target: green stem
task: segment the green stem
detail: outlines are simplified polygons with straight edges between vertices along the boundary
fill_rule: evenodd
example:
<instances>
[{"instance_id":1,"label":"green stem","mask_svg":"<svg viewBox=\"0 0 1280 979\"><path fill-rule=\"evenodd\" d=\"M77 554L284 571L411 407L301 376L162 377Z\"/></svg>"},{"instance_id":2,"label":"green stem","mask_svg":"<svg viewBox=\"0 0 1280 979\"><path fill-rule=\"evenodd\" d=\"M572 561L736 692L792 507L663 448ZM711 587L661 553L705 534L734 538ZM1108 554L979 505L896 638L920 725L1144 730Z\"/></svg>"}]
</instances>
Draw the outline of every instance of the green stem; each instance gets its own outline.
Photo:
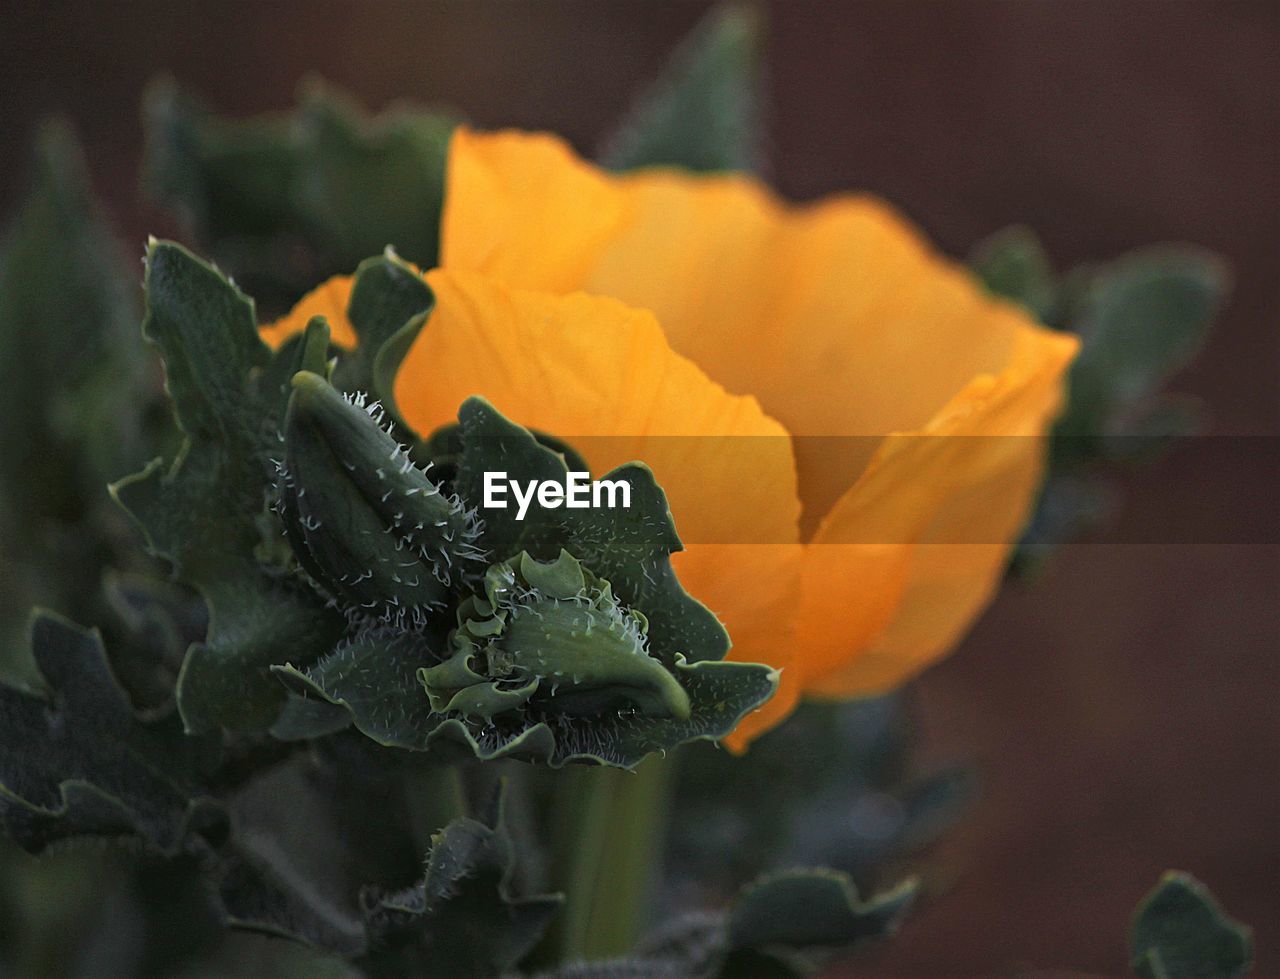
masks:
<instances>
[{"instance_id":1,"label":"green stem","mask_svg":"<svg viewBox=\"0 0 1280 979\"><path fill-rule=\"evenodd\" d=\"M567 870L563 883L566 901L559 951L561 961L595 960L625 953L634 945L642 928L656 872L660 867L671 779L676 763L652 756L632 773L611 769L577 769L563 774L572 780L562 798L571 809L560 809L574 827L564 851Z\"/></svg>"},{"instance_id":2,"label":"green stem","mask_svg":"<svg viewBox=\"0 0 1280 979\"><path fill-rule=\"evenodd\" d=\"M560 960L567 961L586 959L590 938L594 899L612 830L610 823L617 772L609 769L576 768L564 773L570 782L561 796L572 808L567 811L561 808L561 815L573 828L561 849L565 856L563 888L565 899L560 938Z\"/></svg>"}]
</instances>

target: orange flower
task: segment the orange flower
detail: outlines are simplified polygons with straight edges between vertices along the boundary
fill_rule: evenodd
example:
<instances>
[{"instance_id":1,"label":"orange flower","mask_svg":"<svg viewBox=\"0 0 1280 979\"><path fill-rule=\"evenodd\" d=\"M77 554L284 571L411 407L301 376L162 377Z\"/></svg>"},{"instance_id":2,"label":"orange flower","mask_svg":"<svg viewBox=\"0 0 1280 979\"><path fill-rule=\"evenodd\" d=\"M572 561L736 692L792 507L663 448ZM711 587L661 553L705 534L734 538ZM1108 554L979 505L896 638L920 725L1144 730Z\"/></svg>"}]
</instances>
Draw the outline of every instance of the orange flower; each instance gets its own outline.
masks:
<instances>
[{"instance_id":1,"label":"orange flower","mask_svg":"<svg viewBox=\"0 0 1280 979\"><path fill-rule=\"evenodd\" d=\"M634 457L648 461L663 486L687 549L674 559L683 584L722 618L734 643L730 658L783 667L779 694L741 724L729 743L737 748L784 717L803 695L845 698L890 690L947 652L989 600L1035 496L1044 463L1041 437L1061 405L1064 373L1077 348L1074 338L1039 328L1016 308L985 295L964 270L938 257L901 218L876 199L844 195L804 207L787 206L748 176L697 177L664 169L614 176L583 162L555 137L515 133L479 134L462 129L450 147L440 269L427 274L438 305L400 370L395 397L403 416L423 433L451 420L465 396L483 394L514 421L567 438L597 471ZM343 313L349 285L335 279L306 298L276 330L292 332L316 312L329 316L337 340L351 335Z\"/></svg>"}]
</instances>

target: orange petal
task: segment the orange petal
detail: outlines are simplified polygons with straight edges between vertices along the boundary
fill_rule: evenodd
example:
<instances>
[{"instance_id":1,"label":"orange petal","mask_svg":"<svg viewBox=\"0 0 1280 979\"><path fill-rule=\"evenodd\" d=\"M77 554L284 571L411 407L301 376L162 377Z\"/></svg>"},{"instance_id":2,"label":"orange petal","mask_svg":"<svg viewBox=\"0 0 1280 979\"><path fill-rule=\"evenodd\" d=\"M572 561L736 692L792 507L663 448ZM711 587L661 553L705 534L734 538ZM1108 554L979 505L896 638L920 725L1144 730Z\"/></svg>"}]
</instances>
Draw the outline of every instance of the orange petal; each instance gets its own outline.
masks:
<instances>
[{"instance_id":1,"label":"orange petal","mask_svg":"<svg viewBox=\"0 0 1280 979\"><path fill-rule=\"evenodd\" d=\"M1028 327L1019 332L1009 366L1000 375L975 378L924 431L891 435L880 448L867 471L827 516L808 550L812 558L831 544L894 553L893 570L880 576L901 592L893 598L888 624L852 655L824 661L806 654L806 690L822 696L845 697L882 693L899 685L948 651L990 600L1001 579L1012 543L1020 534L1042 478L1045 453L1043 434L1061 406L1064 374L1079 345L1073 337ZM806 575L804 609L823 601ZM821 640L801 634L801 641L816 644Z\"/></svg>"},{"instance_id":2,"label":"orange petal","mask_svg":"<svg viewBox=\"0 0 1280 979\"><path fill-rule=\"evenodd\" d=\"M795 542L798 507L790 439L785 429L763 412L754 398L729 394L690 361L671 350L654 316L611 299L578 294L564 296L513 289L482 276L437 270L426 277L436 296L436 308L407 356L396 382L396 398L406 419L423 433L454 420L460 403L469 395L483 395L516 422L568 439L599 472L633 459L642 459L653 468L667 494L683 538L690 542Z\"/></svg>"},{"instance_id":3,"label":"orange petal","mask_svg":"<svg viewBox=\"0 0 1280 979\"><path fill-rule=\"evenodd\" d=\"M324 316L329 322L332 343L352 349L357 344L355 333L347 317L347 310L354 282L354 276L341 276L332 277L302 297L289 313L275 321L260 327L260 335L269 346L276 349L290 336L303 330L313 316Z\"/></svg>"},{"instance_id":4,"label":"orange petal","mask_svg":"<svg viewBox=\"0 0 1280 979\"><path fill-rule=\"evenodd\" d=\"M1027 322L1020 312L987 299L964 271L936 257L914 230L884 204L867 197L839 196L811 206L788 207L752 178L734 175L700 176L659 169L613 177L576 158L568 147L551 136L459 132L450 148L450 190L443 218L445 266L479 270L524 287L562 291L579 288L655 311L674 347L734 392L753 395L796 436L879 436L923 426L976 374L1000 372L1008 358L1015 330ZM801 438L797 451L807 527L812 528L865 466L875 444L852 439L824 444Z\"/></svg>"},{"instance_id":5,"label":"orange petal","mask_svg":"<svg viewBox=\"0 0 1280 979\"><path fill-rule=\"evenodd\" d=\"M607 246L612 232L625 220L629 205L609 176L579 161L565 143L552 137L513 131L482 135L458 126L451 139L446 177L446 215L441 234L441 267L483 271L511 287L567 293L581 288L600 250Z\"/></svg>"}]
</instances>

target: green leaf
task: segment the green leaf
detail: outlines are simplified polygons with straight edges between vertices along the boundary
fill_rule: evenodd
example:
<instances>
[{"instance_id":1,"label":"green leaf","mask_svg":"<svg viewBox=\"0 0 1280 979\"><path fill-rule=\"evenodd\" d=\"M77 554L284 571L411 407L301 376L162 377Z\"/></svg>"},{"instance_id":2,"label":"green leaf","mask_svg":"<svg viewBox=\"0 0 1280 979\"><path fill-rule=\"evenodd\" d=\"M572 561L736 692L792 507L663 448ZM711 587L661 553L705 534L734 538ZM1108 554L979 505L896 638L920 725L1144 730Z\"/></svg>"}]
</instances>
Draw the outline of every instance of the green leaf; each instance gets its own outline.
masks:
<instances>
[{"instance_id":1,"label":"green leaf","mask_svg":"<svg viewBox=\"0 0 1280 979\"><path fill-rule=\"evenodd\" d=\"M969 258L969 264L988 290L994 294L1022 304L1039 320L1045 321L1055 302L1056 287L1050 262L1040 241L1029 228L1014 226L994 234L976 246Z\"/></svg>"},{"instance_id":2,"label":"green leaf","mask_svg":"<svg viewBox=\"0 0 1280 979\"><path fill-rule=\"evenodd\" d=\"M792 979L814 975L824 964L842 952L892 934L911 907L918 886L912 880L863 902L847 875L827 870L797 870L763 878L742 889L726 909L714 912L693 912L670 920L640 943L633 956L596 963L572 964L536 975L535 979Z\"/></svg>"},{"instance_id":3,"label":"green leaf","mask_svg":"<svg viewBox=\"0 0 1280 979\"><path fill-rule=\"evenodd\" d=\"M278 935L355 958L368 950L361 892L370 881L408 882L420 866L421 851L415 837L429 833L430 827L416 828L406 801L406 780L415 775L408 763L417 759L390 755L360 737L342 736L317 742L304 751L293 752L237 788L228 803L238 833L220 854L214 872L232 928Z\"/></svg>"},{"instance_id":4,"label":"green leaf","mask_svg":"<svg viewBox=\"0 0 1280 979\"><path fill-rule=\"evenodd\" d=\"M229 845L208 860L207 874L216 907L226 927L288 939L318 949L326 949L348 956L359 954L366 947L358 924L344 920L331 909L315 901L307 891L311 882L291 880L287 872L276 871L266 860L236 845Z\"/></svg>"},{"instance_id":5,"label":"green leaf","mask_svg":"<svg viewBox=\"0 0 1280 979\"><path fill-rule=\"evenodd\" d=\"M430 640L410 633L380 633L372 629L343 644L309 668L275 667L275 671L297 697L315 698L345 708L360 731L378 743L393 747L440 753L442 762L466 754L488 761L506 758L540 762L557 768L569 763L582 762L632 768L651 752L665 750L692 740L718 740L730 732L744 713L766 700L776 687L776 673L756 664L702 662L677 664L673 672L692 703L688 719L649 717L624 711L588 718L569 715L531 715L520 721L498 719L487 725L435 713L417 678L418 669L440 661Z\"/></svg>"},{"instance_id":6,"label":"green leaf","mask_svg":"<svg viewBox=\"0 0 1280 979\"><path fill-rule=\"evenodd\" d=\"M157 462L111 487L114 495L145 531L151 551L169 559L180 579L198 589L210 607L210 625L206 641L189 649L178 683L177 700L187 729L196 733L218 725L239 729L263 729L273 722L285 697L268 672L269 665L290 660L306 662L333 646L343 631L342 619L295 577L278 574L258 563L262 519L274 483L270 454L278 450L276 410L280 395L253 383L270 375L270 353L258 337L252 303L218 272L177 245L153 241L147 255L145 335L161 349L176 417L188 440L168 468Z\"/></svg>"},{"instance_id":7,"label":"green leaf","mask_svg":"<svg viewBox=\"0 0 1280 979\"><path fill-rule=\"evenodd\" d=\"M292 377L298 370L306 370L329 379L338 389L352 394L363 393L375 398L400 429L409 430L395 407L394 380L401 363L434 308L434 295L421 274L388 247L383 254L361 261L356 271L346 314L358 341L353 351L330 346L327 323L323 343L317 333L310 342L311 352L302 350L302 336L287 338L263 373L262 390L284 390L286 403L292 392Z\"/></svg>"},{"instance_id":8,"label":"green leaf","mask_svg":"<svg viewBox=\"0 0 1280 979\"><path fill-rule=\"evenodd\" d=\"M362 734L385 746L424 751L441 720L433 714L430 703L417 678L417 669L436 662L427 639L417 634L389 629L367 629L344 641L308 668L287 664L273 668L275 674L298 697L344 709ZM302 707L295 704L289 713L301 713ZM318 713L313 706L307 712Z\"/></svg>"},{"instance_id":9,"label":"green leaf","mask_svg":"<svg viewBox=\"0 0 1280 979\"><path fill-rule=\"evenodd\" d=\"M458 607L458 626L451 635L452 656L436 666L418 671L434 709L441 713L458 712L480 723L539 704L549 711L590 717L633 706L646 717L687 718L691 709L687 695L668 668L647 650L647 621L642 614L619 604L610 587L563 548L554 562L540 563L526 552L488 568L482 590Z\"/></svg>"},{"instance_id":10,"label":"green leaf","mask_svg":"<svg viewBox=\"0 0 1280 979\"><path fill-rule=\"evenodd\" d=\"M106 837L137 836L160 853L174 855L183 849L191 832L216 836L225 832L225 815L213 799L199 795L198 786L220 759L218 740L185 737L173 717L147 722L139 719L113 677L99 637L50 614L38 614L32 623L32 649L48 694L42 697L0 684L0 812L6 832L25 849L36 853L62 838L91 836Z\"/></svg>"},{"instance_id":11,"label":"green leaf","mask_svg":"<svg viewBox=\"0 0 1280 979\"><path fill-rule=\"evenodd\" d=\"M1067 403L1053 430L1049 468L1036 509L1010 567L1015 574L1032 572L1063 544L1098 526L1113 509L1113 491L1101 477L1108 467L1153 461L1182 438L1205 427L1203 407L1193 399L1160 393L1166 382L1199 351L1228 289L1229 276L1221 258L1191 246L1160 245L1133 251L1105 265L1081 265L1055 278L1041 244L1028 229L1014 227L993 235L974 250L969 263L990 291L1021 303L1047 326L1080 334L1083 346L1069 373Z\"/></svg>"},{"instance_id":12,"label":"green leaf","mask_svg":"<svg viewBox=\"0 0 1280 979\"><path fill-rule=\"evenodd\" d=\"M300 115L303 149L294 199L297 213L314 228L314 238L339 255L357 258L377 254L389 245L425 269L437 265L447 143L455 124L452 118L399 105L370 120L353 100L315 81L304 90Z\"/></svg>"},{"instance_id":13,"label":"green leaf","mask_svg":"<svg viewBox=\"0 0 1280 979\"><path fill-rule=\"evenodd\" d=\"M85 495L95 492L138 440L138 396L145 385L136 334L137 297L126 283L129 265L91 193L80 148L71 131L62 123L50 123L39 134L31 189L0 247L0 345L7 367L0 389L0 410L6 422L0 427L0 484L13 499L33 508L24 513L61 513L69 504L59 505L59 494L70 492Z\"/></svg>"},{"instance_id":14,"label":"green leaf","mask_svg":"<svg viewBox=\"0 0 1280 979\"><path fill-rule=\"evenodd\" d=\"M670 554L681 547L663 494L646 466L629 463L601 477L626 483L632 492L630 508L549 509L534 503L521 521L513 509L485 511L480 543L496 560L514 557L522 551L541 561L553 561L566 551L596 576L609 582L614 595L626 606L646 616L649 653L675 674L691 700L691 712L687 718L607 713L587 724L564 715L544 722L556 727L553 763L580 758L631 768L647 753L693 739L717 739L730 732L742 715L771 695L777 675L765 666L720 663L728 648L728 637L712 613L683 590L670 564ZM459 410L460 455L455 486L464 500L482 500L485 471L506 471L509 479L564 481L568 470L564 458L479 398L468 399ZM493 736L473 731L467 737L483 747ZM513 745L534 734L536 726L515 737ZM501 750L502 734L490 750ZM543 751L543 738L537 738L537 750Z\"/></svg>"},{"instance_id":15,"label":"green leaf","mask_svg":"<svg viewBox=\"0 0 1280 979\"><path fill-rule=\"evenodd\" d=\"M445 979L463 975L483 979L506 973L532 950L559 909L562 898L555 894L522 896L515 892L516 854L505 824L503 790L501 784L485 819L455 819L433 838L423 879L406 890L393 893L370 891L365 899L370 952L359 963L373 975L415 975Z\"/></svg>"},{"instance_id":16,"label":"green leaf","mask_svg":"<svg viewBox=\"0 0 1280 979\"><path fill-rule=\"evenodd\" d=\"M246 804L244 793L227 799L228 765L244 763L223 749L221 737L185 735L175 714L137 713L113 676L99 636L47 613L34 618L31 641L46 690L39 695L0 684L0 826L24 849L38 853L61 841L96 838L137 842L177 880L200 880L202 893L226 926L276 935L354 956L367 944L354 905L347 913L335 896L317 897L315 877L300 884L290 859L281 860L280 827L263 823L262 799ZM323 803L341 798L338 788L363 792L360 803L388 804L378 793L379 772L367 786L356 772L344 771L339 778L326 769L308 801L305 840L314 843L316 833L335 817ZM344 841L330 847L321 860L330 877L358 869L376 846ZM296 823L299 792L279 793L279 776L291 770L276 766L257 790L260 797L289 800L288 823ZM361 810L357 832L383 825L381 808L377 817ZM253 832L240 837L232 831L253 822Z\"/></svg>"},{"instance_id":17,"label":"green leaf","mask_svg":"<svg viewBox=\"0 0 1280 979\"><path fill-rule=\"evenodd\" d=\"M217 118L170 79L160 79L149 87L144 98L143 117L146 139L142 183L158 203L175 208L204 235L214 240L268 235L287 225L292 215L292 191L301 157L301 139L290 119L279 116L265 116L241 122Z\"/></svg>"},{"instance_id":18,"label":"green leaf","mask_svg":"<svg viewBox=\"0 0 1280 979\"><path fill-rule=\"evenodd\" d=\"M172 400L175 416L184 433L193 440L220 439L227 442L229 465L250 466L257 461L258 449L266 432L256 405L246 398L249 372L266 364L271 353L259 337L252 300L245 296L214 267L194 257L179 245L152 240L148 245L144 286L148 308L143 324L143 336L158 347L164 359L167 390Z\"/></svg>"},{"instance_id":19,"label":"green leaf","mask_svg":"<svg viewBox=\"0 0 1280 979\"><path fill-rule=\"evenodd\" d=\"M1055 433L1062 438L1090 438L1104 433L1108 419L1151 396L1200 349L1227 290L1228 278L1221 260L1197 249L1160 246L1127 254L1097 274L1082 299L1077 319L1070 325L1083 337L1083 346L1070 374L1071 399Z\"/></svg>"},{"instance_id":20,"label":"green leaf","mask_svg":"<svg viewBox=\"0 0 1280 979\"><path fill-rule=\"evenodd\" d=\"M289 696L271 728L271 736L280 741L307 741L346 730L351 724L351 715L336 704L330 704L328 700L309 699L304 696Z\"/></svg>"},{"instance_id":21,"label":"green leaf","mask_svg":"<svg viewBox=\"0 0 1280 979\"><path fill-rule=\"evenodd\" d=\"M1163 875L1159 884L1142 902L1136 910L1130 933L1131 966L1145 979L1231 979L1245 974L1252 964L1253 942L1251 930L1227 916L1204 885L1189 875L1171 871Z\"/></svg>"},{"instance_id":22,"label":"green leaf","mask_svg":"<svg viewBox=\"0 0 1280 979\"><path fill-rule=\"evenodd\" d=\"M187 648L206 634L208 622L206 606L199 596L175 584L146 576L109 570L104 576L102 588L113 619L107 646L112 670L141 716L145 718L160 717L172 710L177 677Z\"/></svg>"},{"instance_id":23,"label":"green leaf","mask_svg":"<svg viewBox=\"0 0 1280 979\"><path fill-rule=\"evenodd\" d=\"M347 729L352 723L351 714L343 708L325 700L300 696L290 696L270 730L272 736L281 741L296 741L316 739Z\"/></svg>"},{"instance_id":24,"label":"green leaf","mask_svg":"<svg viewBox=\"0 0 1280 979\"><path fill-rule=\"evenodd\" d=\"M813 973L829 956L868 940L890 936L912 904L919 886L912 879L864 903L848 875L822 870L796 870L765 877L744 889L730 906L728 921L729 958L723 975L733 976L735 955L766 956L777 960L802 975Z\"/></svg>"},{"instance_id":25,"label":"green leaf","mask_svg":"<svg viewBox=\"0 0 1280 979\"><path fill-rule=\"evenodd\" d=\"M434 295L420 274L388 248L386 254L365 260L357 268L347 314L359 342L354 355L343 359L335 376L335 383L344 390L368 392L388 409L396 421L403 424L395 409L394 379L403 358L421 330L434 306Z\"/></svg>"},{"instance_id":26,"label":"green leaf","mask_svg":"<svg viewBox=\"0 0 1280 979\"><path fill-rule=\"evenodd\" d=\"M600 156L603 164L617 171L649 166L677 166L696 171L759 170L761 148L760 15L755 7L726 4L712 11L678 48L660 77L641 95Z\"/></svg>"}]
</instances>

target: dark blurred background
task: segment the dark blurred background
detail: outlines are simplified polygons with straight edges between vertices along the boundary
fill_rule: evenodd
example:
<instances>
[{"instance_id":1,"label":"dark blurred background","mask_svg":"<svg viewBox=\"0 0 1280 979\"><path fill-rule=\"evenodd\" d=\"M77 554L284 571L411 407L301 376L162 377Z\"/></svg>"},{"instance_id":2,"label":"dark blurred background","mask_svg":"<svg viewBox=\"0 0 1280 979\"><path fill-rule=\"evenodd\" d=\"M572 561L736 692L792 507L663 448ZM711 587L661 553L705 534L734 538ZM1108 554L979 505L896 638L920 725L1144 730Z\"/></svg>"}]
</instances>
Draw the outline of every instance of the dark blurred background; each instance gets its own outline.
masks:
<instances>
[{"instance_id":1,"label":"dark blurred background","mask_svg":"<svg viewBox=\"0 0 1280 979\"><path fill-rule=\"evenodd\" d=\"M924 677L913 693L926 758L974 760L982 771L982 799L932 861L945 890L854 974L913 976L990 974L1028 965L1117 975L1126 969L1125 932L1129 911L1166 866L1188 870L1207 882L1231 913L1258 928L1259 975L1280 975L1280 549L1276 535L1280 424L1280 2L978 2L775 2L767 6L770 177L785 194L801 200L844 187L867 188L896 202L947 252L962 257L980 237L1015 221L1037 229L1060 267L1164 239L1195 242L1227 256L1236 288L1207 351L1174 385L1212 405L1214 431L1127 482L1125 510L1107 531L1062 553L1036 584L1009 587L954 657ZM694 2L392 2L52 2L6 3L0 6L0 204L7 214L18 194L36 121L50 112L68 115L85 142L97 190L140 255L144 234L178 231L141 202L135 178L141 151L140 93L151 76L167 70L223 113L252 113L291 105L299 79L314 70L378 108L399 96L454 105L478 125L556 129L588 153L708 5Z\"/></svg>"}]
</instances>

